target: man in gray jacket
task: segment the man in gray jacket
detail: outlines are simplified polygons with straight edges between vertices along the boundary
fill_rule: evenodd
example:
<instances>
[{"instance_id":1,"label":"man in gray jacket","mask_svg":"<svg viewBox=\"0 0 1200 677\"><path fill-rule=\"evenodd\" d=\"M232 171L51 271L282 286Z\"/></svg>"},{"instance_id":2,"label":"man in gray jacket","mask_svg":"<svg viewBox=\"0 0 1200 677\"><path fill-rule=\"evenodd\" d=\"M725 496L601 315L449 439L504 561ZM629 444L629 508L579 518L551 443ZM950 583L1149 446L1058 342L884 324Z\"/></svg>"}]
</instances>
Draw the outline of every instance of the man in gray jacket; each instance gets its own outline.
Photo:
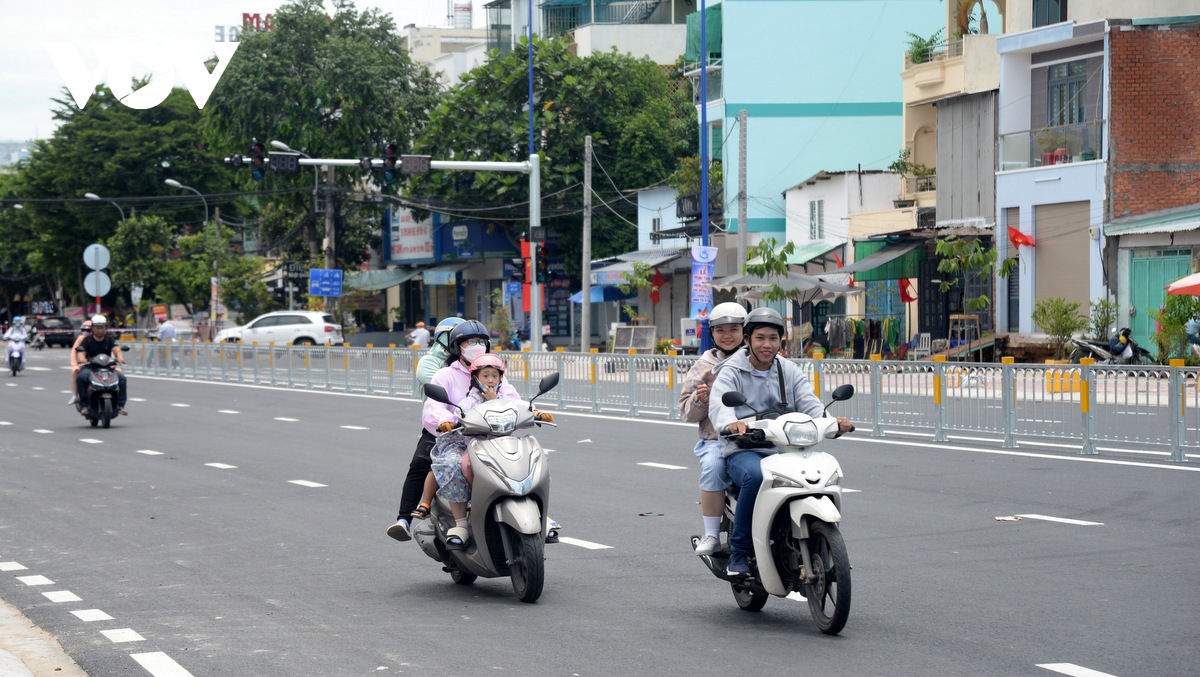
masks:
<instances>
[{"instance_id":1,"label":"man in gray jacket","mask_svg":"<svg viewBox=\"0 0 1200 677\"><path fill-rule=\"evenodd\" d=\"M709 414L714 427L736 435L746 433L747 425L737 419L769 411L778 413L801 412L817 418L824 415L824 407L814 393L808 378L796 364L778 357L786 325L778 312L769 308L757 308L747 315L743 333L749 344L714 368L716 377L711 390ZM763 477L760 466L761 455L778 453L779 448L743 449L726 437L723 450L729 475L740 488L730 543L731 553L727 573L732 576L749 576L751 572L748 557L753 554L752 526L753 510ZM725 406L721 400L725 392L742 392L746 398L746 405L734 409ZM848 419L838 416L839 433L849 432L853 427Z\"/></svg>"}]
</instances>

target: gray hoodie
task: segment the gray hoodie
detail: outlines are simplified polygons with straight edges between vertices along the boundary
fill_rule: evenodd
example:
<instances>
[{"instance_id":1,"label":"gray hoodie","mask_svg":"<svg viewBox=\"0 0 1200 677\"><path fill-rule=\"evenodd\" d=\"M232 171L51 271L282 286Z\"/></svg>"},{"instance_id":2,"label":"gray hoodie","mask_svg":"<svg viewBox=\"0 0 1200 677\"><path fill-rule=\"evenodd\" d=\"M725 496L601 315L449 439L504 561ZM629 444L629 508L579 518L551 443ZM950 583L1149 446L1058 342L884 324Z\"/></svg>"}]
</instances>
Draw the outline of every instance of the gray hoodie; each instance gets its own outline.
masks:
<instances>
[{"instance_id":1,"label":"gray hoodie","mask_svg":"<svg viewBox=\"0 0 1200 677\"><path fill-rule=\"evenodd\" d=\"M765 378L758 373L750 362L747 348L739 351L714 367L716 377L711 390L709 409L709 417L718 431L739 419L751 416L755 410L781 409L779 368L783 370L783 382L786 392L787 412L802 412L814 417L821 417L824 412L824 406L814 393L809 379L797 365L783 358L776 357ZM723 394L731 391L741 392L746 396L747 405L733 409L725 406L721 401ZM725 440L722 454L727 457L742 450L733 442ZM778 449L773 447L756 451L766 454L777 453Z\"/></svg>"}]
</instances>

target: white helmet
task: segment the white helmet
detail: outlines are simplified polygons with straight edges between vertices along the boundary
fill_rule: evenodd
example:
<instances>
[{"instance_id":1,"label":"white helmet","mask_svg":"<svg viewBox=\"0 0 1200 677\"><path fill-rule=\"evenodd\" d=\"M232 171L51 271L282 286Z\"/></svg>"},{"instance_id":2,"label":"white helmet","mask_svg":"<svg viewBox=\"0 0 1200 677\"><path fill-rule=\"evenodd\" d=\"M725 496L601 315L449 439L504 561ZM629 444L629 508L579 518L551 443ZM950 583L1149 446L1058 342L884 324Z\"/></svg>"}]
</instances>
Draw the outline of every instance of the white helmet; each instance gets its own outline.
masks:
<instances>
[{"instance_id":1,"label":"white helmet","mask_svg":"<svg viewBox=\"0 0 1200 677\"><path fill-rule=\"evenodd\" d=\"M99 325L103 326L107 325L107 320L105 316L100 314L92 316L91 321L93 326Z\"/></svg>"},{"instance_id":2,"label":"white helmet","mask_svg":"<svg viewBox=\"0 0 1200 677\"><path fill-rule=\"evenodd\" d=\"M709 327L731 324L743 325L748 313L741 304L734 302L727 302L716 305L709 314Z\"/></svg>"}]
</instances>

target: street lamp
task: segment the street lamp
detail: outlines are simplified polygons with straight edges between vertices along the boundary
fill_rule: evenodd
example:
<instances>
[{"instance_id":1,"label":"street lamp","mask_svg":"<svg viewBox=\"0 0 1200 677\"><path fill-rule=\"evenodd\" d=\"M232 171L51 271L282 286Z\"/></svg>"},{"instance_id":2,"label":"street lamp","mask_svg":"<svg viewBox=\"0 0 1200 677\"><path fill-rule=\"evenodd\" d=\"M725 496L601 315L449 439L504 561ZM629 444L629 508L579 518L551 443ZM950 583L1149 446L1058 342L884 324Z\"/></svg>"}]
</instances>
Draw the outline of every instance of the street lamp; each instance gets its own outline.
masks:
<instances>
[{"instance_id":1,"label":"street lamp","mask_svg":"<svg viewBox=\"0 0 1200 677\"><path fill-rule=\"evenodd\" d=\"M292 149L284 142L277 140L271 140L269 143L271 147L284 152L294 152L299 154L308 159L312 159L310 155L302 151ZM314 181L313 204L313 214L315 218L317 211L317 199L319 188L319 167L314 164Z\"/></svg>"},{"instance_id":2,"label":"street lamp","mask_svg":"<svg viewBox=\"0 0 1200 677\"><path fill-rule=\"evenodd\" d=\"M205 213L205 238L208 239L209 213L206 199L202 193L194 188L183 184L173 179L167 179L163 182L168 186L179 189L184 189L196 193L201 199L204 205ZM214 333L217 321L217 297L215 290L212 296L211 309L211 323ZM213 267L213 274L214 280L218 275L218 261L214 258ZM220 235L219 224L217 224L218 230L218 239Z\"/></svg>"},{"instance_id":3,"label":"street lamp","mask_svg":"<svg viewBox=\"0 0 1200 677\"><path fill-rule=\"evenodd\" d=\"M125 223L125 216L123 210L116 201L103 198L94 193L84 193L84 197L91 200L104 201L108 202L114 206L117 207L121 215L122 223Z\"/></svg>"}]
</instances>

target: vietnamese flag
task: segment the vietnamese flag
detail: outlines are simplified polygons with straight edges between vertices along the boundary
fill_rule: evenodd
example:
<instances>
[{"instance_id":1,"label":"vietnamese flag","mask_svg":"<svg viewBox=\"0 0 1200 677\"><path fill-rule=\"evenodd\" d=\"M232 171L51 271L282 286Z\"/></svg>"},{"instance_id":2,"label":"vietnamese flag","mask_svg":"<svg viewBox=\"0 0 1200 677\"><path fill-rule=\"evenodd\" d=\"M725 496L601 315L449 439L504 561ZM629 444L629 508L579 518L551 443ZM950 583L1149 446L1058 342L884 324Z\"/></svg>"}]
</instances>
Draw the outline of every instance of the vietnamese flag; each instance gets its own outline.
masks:
<instances>
[{"instance_id":1,"label":"vietnamese flag","mask_svg":"<svg viewBox=\"0 0 1200 677\"><path fill-rule=\"evenodd\" d=\"M1010 241L1015 247L1024 246L1035 246L1036 244L1035 238L1031 235L1024 233L1017 229L1009 225L1008 229L1008 233Z\"/></svg>"},{"instance_id":2,"label":"vietnamese flag","mask_svg":"<svg viewBox=\"0 0 1200 677\"><path fill-rule=\"evenodd\" d=\"M656 267L655 273L651 281L652 287L649 297L653 304L658 304L660 300L659 290L665 285L667 281L660 271Z\"/></svg>"}]
</instances>

